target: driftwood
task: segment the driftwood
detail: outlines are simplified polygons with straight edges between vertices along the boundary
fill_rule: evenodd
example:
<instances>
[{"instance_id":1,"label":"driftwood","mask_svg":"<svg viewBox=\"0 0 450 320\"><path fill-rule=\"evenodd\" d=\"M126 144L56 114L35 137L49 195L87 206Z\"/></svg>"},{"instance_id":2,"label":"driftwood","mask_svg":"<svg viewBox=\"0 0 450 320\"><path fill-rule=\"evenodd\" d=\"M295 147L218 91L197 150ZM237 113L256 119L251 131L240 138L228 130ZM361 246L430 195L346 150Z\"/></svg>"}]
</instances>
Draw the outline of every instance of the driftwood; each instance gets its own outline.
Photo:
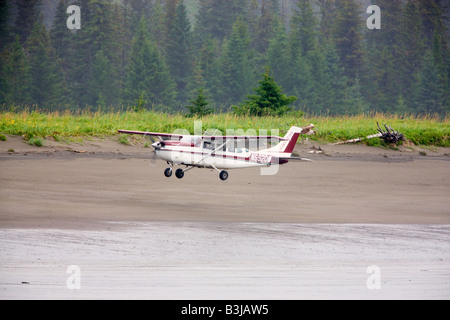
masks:
<instances>
[{"instance_id":1,"label":"driftwood","mask_svg":"<svg viewBox=\"0 0 450 320\"><path fill-rule=\"evenodd\" d=\"M360 142L361 141L365 139L369 139L378 137L382 137L382 135L381 133L377 133L379 134L370 135L366 137L362 138L358 138L345 141L334 143L333 145L347 144Z\"/></svg>"},{"instance_id":2,"label":"driftwood","mask_svg":"<svg viewBox=\"0 0 450 320\"><path fill-rule=\"evenodd\" d=\"M403 135L403 134L393 130L391 127L384 124L386 131L383 131L380 127L380 126L377 121L378 130L381 135L382 135L381 138L387 143L396 143L400 141L404 141L405 139Z\"/></svg>"},{"instance_id":3,"label":"driftwood","mask_svg":"<svg viewBox=\"0 0 450 320\"><path fill-rule=\"evenodd\" d=\"M392 143L396 143L399 141L404 141L405 139L403 135L403 134L393 130L391 127L385 124L384 126L386 130L387 131L383 131L380 126L378 122L377 123L378 128L377 130L379 133L362 138L358 138L345 141L341 142L334 143L334 145L347 144L360 142L361 141L367 139L378 138L376 137L382 138L385 142L389 144Z\"/></svg>"}]
</instances>

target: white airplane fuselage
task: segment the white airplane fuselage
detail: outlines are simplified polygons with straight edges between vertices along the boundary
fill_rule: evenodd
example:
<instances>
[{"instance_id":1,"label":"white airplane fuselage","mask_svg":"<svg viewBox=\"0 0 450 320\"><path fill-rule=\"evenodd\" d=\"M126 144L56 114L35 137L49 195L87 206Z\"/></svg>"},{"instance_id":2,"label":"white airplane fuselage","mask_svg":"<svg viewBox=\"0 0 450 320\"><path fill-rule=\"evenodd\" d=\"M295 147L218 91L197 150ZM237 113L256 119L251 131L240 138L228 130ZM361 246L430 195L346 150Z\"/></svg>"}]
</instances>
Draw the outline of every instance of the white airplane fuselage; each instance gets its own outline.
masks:
<instances>
[{"instance_id":1,"label":"white airplane fuselage","mask_svg":"<svg viewBox=\"0 0 450 320\"><path fill-rule=\"evenodd\" d=\"M236 152L222 151L216 151L199 147L187 147L171 146L156 150L156 155L161 159L171 163L191 166L222 169L231 169L269 166L275 163L276 158L271 155L257 152L251 152L242 148Z\"/></svg>"}]
</instances>

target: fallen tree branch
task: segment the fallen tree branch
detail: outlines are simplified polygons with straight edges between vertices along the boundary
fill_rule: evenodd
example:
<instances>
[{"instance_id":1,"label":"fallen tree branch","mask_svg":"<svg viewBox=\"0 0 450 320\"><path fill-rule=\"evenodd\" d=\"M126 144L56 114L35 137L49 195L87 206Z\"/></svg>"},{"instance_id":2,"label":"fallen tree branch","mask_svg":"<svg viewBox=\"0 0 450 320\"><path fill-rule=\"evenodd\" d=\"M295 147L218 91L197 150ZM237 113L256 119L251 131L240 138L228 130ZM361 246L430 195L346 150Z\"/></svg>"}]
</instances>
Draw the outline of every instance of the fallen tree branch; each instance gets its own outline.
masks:
<instances>
[{"instance_id":1,"label":"fallen tree branch","mask_svg":"<svg viewBox=\"0 0 450 320\"><path fill-rule=\"evenodd\" d=\"M352 143L356 143L366 139L378 138L376 137L382 138L385 142L389 144L393 143L395 144L400 141L405 141L404 135L394 130L389 126L385 124L384 125L385 131L381 128L378 122L377 123L378 128L377 130L379 133L372 135L370 135L364 138L358 138L345 141L341 142L334 143L333 145L347 144Z\"/></svg>"},{"instance_id":2,"label":"fallen tree branch","mask_svg":"<svg viewBox=\"0 0 450 320\"><path fill-rule=\"evenodd\" d=\"M345 144L356 143L361 141L365 139L369 139L378 137L382 137L382 135L381 133L377 133L379 134L370 135L366 137L362 138L358 138L345 141L341 142L334 143L333 145L338 145Z\"/></svg>"},{"instance_id":3,"label":"fallen tree branch","mask_svg":"<svg viewBox=\"0 0 450 320\"><path fill-rule=\"evenodd\" d=\"M396 143L400 141L404 141L405 139L403 135L403 134L393 130L391 127L384 124L386 131L383 131L380 127L379 123L377 121L378 130L381 135L381 138L387 143Z\"/></svg>"}]
</instances>

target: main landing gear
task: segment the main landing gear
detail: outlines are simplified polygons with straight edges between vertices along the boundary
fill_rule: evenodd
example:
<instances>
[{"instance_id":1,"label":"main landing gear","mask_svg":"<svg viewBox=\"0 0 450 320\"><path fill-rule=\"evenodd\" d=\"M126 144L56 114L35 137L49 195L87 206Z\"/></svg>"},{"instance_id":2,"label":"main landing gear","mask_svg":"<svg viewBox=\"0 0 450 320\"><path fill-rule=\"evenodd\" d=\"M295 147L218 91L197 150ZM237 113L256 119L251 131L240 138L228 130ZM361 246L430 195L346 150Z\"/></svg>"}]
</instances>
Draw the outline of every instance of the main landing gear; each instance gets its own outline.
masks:
<instances>
[{"instance_id":1,"label":"main landing gear","mask_svg":"<svg viewBox=\"0 0 450 320\"><path fill-rule=\"evenodd\" d=\"M228 172L224 170L220 172L219 176L222 181L224 181L228 179Z\"/></svg>"},{"instance_id":2,"label":"main landing gear","mask_svg":"<svg viewBox=\"0 0 450 320\"><path fill-rule=\"evenodd\" d=\"M175 175L178 179L182 179L184 177L184 173L189 170L195 167L189 167L188 169L184 170L180 168L175 171ZM170 177L172 176L173 172L173 167L172 169L173 164L171 163L167 163L171 166L170 167L165 169L164 172L165 177L169 178ZM223 181L227 180L229 175L227 171L223 170L219 172L219 178ZM215 169L218 171L220 171L218 169L214 168Z\"/></svg>"}]
</instances>

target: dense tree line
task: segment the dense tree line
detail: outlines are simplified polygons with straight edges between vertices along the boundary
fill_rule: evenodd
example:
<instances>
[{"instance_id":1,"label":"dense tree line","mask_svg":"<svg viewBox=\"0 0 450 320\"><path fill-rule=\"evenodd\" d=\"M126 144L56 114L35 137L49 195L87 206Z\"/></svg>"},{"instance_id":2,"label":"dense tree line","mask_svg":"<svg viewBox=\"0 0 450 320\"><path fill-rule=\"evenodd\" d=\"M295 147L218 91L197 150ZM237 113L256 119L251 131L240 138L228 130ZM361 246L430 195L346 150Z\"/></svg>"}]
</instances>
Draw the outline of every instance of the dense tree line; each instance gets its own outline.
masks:
<instances>
[{"instance_id":1,"label":"dense tree line","mask_svg":"<svg viewBox=\"0 0 450 320\"><path fill-rule=\"evenodd\" d=\"M261 81L275 80L287 97L293 96L294 108L316 113L349 114L371 111L445 114L450 111L450 54L447 24L449 8L445 0L373 0L381 9L381 29L370 30L365 26L368 16L357 0L293 0L288 16L281 0L198 0L194 18L190 18L184 0L97 0L59 1L51 28L44 27L40 0L17 0L13 9L10 1L0 0L0 105L36 105L42 108L62 109L92 106L142 106L167 111L186 110L186 106L200 97L216 110L227 111L247 100ZM65 12L70 3L81 7L81 30L69 30L66 24L69 14ZM14 10L16 19L10 18Z\"/></svg>"}]
</instances>

